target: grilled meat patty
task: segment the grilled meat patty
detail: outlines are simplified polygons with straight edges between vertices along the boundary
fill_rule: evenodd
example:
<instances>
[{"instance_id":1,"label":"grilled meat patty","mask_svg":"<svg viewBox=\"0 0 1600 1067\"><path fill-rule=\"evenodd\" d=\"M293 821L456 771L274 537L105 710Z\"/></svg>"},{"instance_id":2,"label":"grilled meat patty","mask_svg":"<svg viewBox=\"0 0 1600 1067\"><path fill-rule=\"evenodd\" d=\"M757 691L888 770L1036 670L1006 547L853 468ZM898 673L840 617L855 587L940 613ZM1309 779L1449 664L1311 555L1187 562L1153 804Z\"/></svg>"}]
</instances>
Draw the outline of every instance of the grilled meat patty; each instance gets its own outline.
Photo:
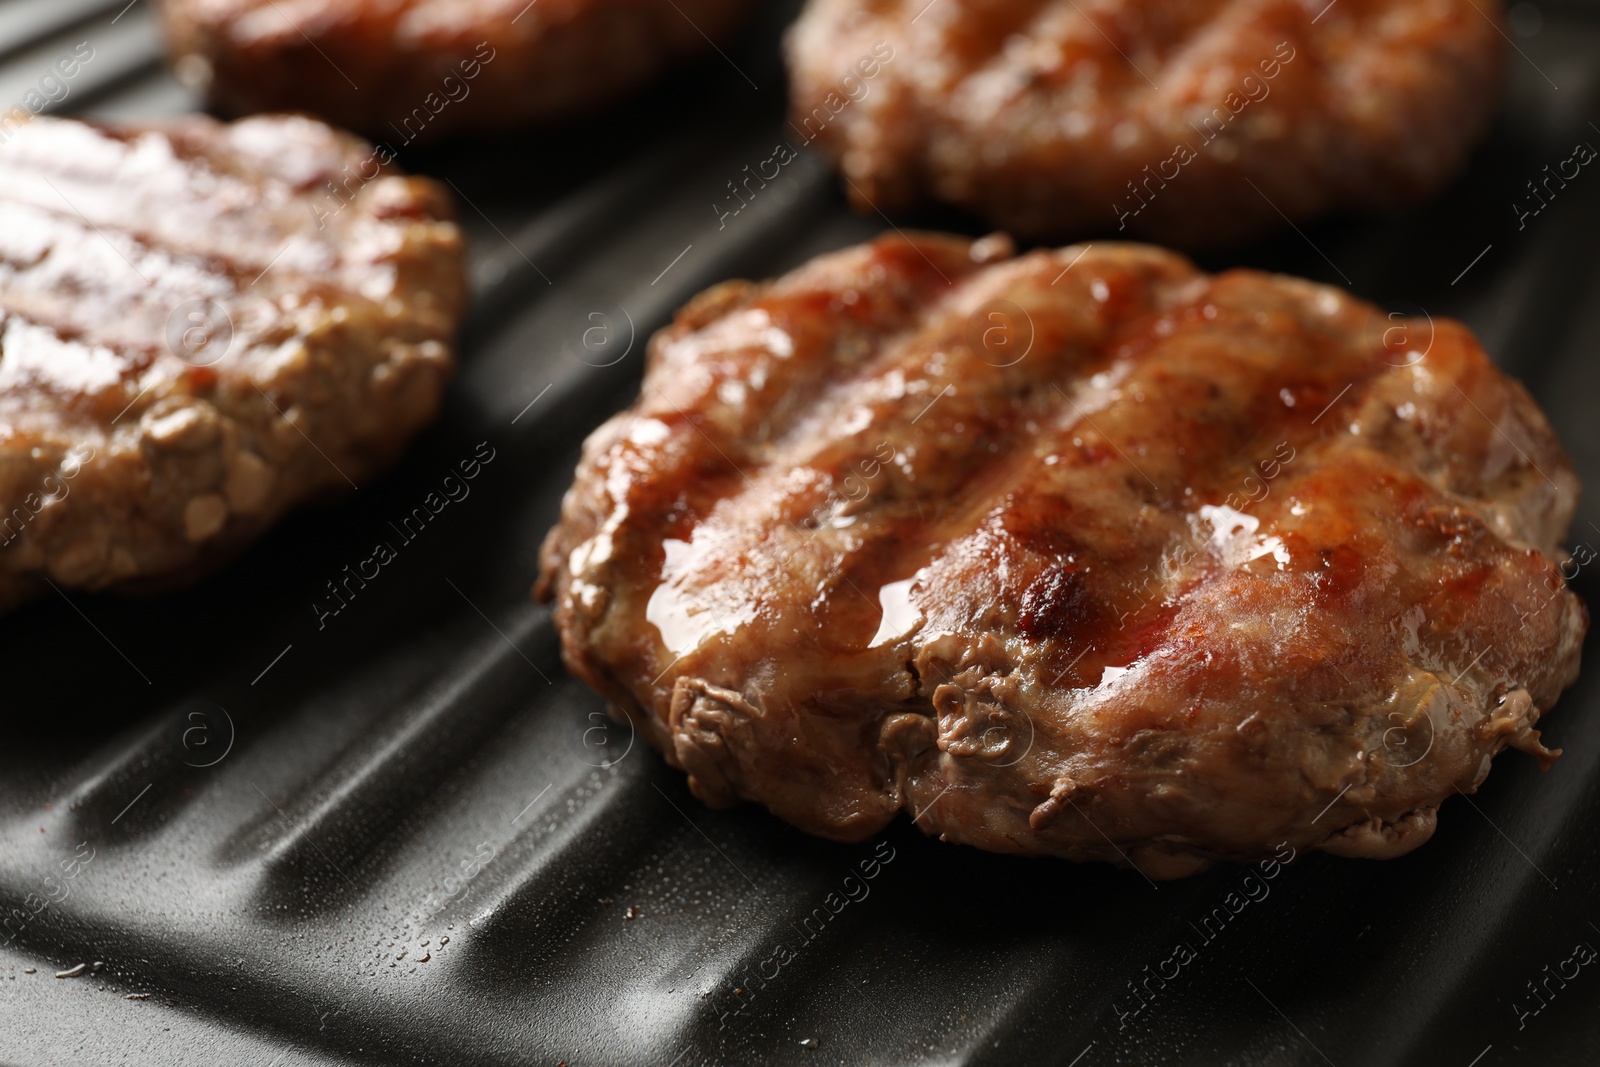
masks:
<instances>
[{"instance_id":1,"label":"grilled meat patty","mask_svg":"<svg viewBox=\"0 0 1600 1067\"><path fill-rule=\"evenodd\" d=\"M348 488L395 457L413 432L432 418L452 363L450 343L465 297L463 242L441 186L380 170L369 146L311 119L267 116L228 125L194 118L163 127L115 129L40 117L8 133L0 157L0 611L55 585L63 589L150 588L189 580L242 547L287 510L315 496Z\"/></svg>"},{"instance_id":2,"label":"grilled meat patty","mask_svg":"<svg viewBox=\"0 0 1600 1067\"><path fill-rule=\"evenodd\" d=\"M1394 857L1428 838L1442 800L1475 789L1506 745L1549 759L1534 725L1576 675L1587 616L1557 567L1578 484L1541 411L1456 322L1394 319L1334 288L1246 270L1207 276L1178 255L1146 246L1106 244L1013 256L1007 240L893 236L822 257L769 284L729 283L702 294L651 342L640 400L590 436L558 525L544 542L539 594L554 598L565 663L627 715L709 805L754 799L804 830L847 841L877 833L903 808L925 832L992 850L1133 863L1154 878L1185 875L1216 859L1256 858L1283 843L1353 856Z\"/></svg>"},{"instance_id":3,"label":"grilled meat patty","mask_svg":"<svg viewBox=\"0 0 1600 1067\"><path fill-rule=\"evenodd\" d=\"M590 110L643 86L679 60L702 53L727 36L751 5L745 0L376 0L161 0L173 66L180 80L205 93L213 106L231 114L283 109L308 111L391 144L431 139L450 131L506 129L531 122L553 120Z\"/></svg>"},{"instance_id":4,"label":"grilled meat patty","mask_svg":"<svg viewBox=\"0 0 1600 1067\"><path fill-rule=\"evenodd\" d=\"M1494 0L1082 0L813 0L788 38L794 132L838 160L858 208L897 211L928 200L960 205L1015 233L1043 239L1116 232L1194 247L1239 241L1333 209L1392 210L1430 194L1454 173L1486 126L1498 96L1503 47Z\"/></svg>"}]
</instances>

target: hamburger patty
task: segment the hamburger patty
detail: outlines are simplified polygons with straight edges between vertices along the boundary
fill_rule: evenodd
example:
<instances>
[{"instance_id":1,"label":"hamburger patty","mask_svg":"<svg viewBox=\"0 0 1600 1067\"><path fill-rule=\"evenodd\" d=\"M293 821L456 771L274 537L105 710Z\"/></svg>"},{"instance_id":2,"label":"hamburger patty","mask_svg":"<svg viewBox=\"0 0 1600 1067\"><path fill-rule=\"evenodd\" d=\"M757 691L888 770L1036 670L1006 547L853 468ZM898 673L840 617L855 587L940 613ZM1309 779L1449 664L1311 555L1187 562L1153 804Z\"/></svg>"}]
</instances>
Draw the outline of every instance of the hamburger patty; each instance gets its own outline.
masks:
<instances>
[{"instance_id":1,"label":"hamburger patty","mask_svg":"<svg viewBox=\"0 0 1600 1067\"><path fill-rule=\"evenodd\" d=\"M284 512L314 496L345 489L395 458L413 432L432 419L452 363L450 343L466 295L463 244L444 191L433 182L378 171L368 145L309 119L272 116L227 125L196 118L157 128L114 129L39 117L9 135L0 157L0 610L56 586L90 589L159 587L192 579L256 537Z\"/></svg>"},{"instance_id":2,"label":"hamburger patty","mask_svg":"<svg viewBox=\"0 0 1600 1067\"><path fill-rule=\"evenodd\" d=\"M1007 240L893 236L822 257L770 284L729 283L702 294L651 342L641 398L590 436L559 523L544 543L539 595L553 597L566 665L610 700L712 806L753 799L806 831L850 841L879 832L903 807L925 832L992 850L1133 863L1152 877L1184 876L1214 860L1255 858L1283 843L1353 856L1394 857L1427 839L1444 798L1475 789L1506 745L1549 759L1534 725L1576 675L1587 616L1557 567L1578 484L1541 411L1456 322L1398 321L1332 287L1244 270L1208 276L1166 250L1115 244L1013 255Z\"/></svg>"},{"instance_id":3,"label":"hamburger patty","mask_svg":"<svg viewBox=\"0 0 1600 1067\"><path fill-rule=\"evenodd\" d=\"M711 49L713 41L724 39L751 5L748 0L367 0L163 0L162 7L174 68L181 80L205 93L213 105L234 115L261 110L306 110L390 143L430 139L448 131L505 129L532 122L558 119L590 110L645 85L677 61Z\"/></svg>"},{"instance_id":4,"label":"hamburger patty","mask_svg":"<svg viewBox=\"0 0 1600 1067\"><path fill-rule=\"evenodd\" d=\"M1333 209L1392 210L1432 193L1456 171L1487 124L1498 96L1503 47L1495 0L1026 0L813 0L788 38L795 127L840 163L857 207L894 211L932 200L960 205L1015 233L1043 239L1120 231L1193 247L1239 241ZM847 74L881 42L895 54L870 84Z\"/></svg>"}]
</instances>

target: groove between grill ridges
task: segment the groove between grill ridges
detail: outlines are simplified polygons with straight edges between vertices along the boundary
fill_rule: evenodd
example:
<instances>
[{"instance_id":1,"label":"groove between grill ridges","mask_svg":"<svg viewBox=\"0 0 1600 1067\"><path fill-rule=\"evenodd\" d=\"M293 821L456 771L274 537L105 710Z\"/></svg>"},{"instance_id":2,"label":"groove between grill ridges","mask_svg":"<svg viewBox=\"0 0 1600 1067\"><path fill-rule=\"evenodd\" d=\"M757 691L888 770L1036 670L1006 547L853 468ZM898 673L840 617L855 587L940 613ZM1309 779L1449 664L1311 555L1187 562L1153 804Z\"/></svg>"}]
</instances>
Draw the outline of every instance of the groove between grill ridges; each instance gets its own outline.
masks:
<instances>
[{"instance_id":1,"label":"groove between grill ridges","mask_svg":"<svg viewBox=\"0 0 1600 1067\"><path fill-rule=\"evenodd\" d=\"M348 841L357 828L342 825L372 817L371 829L360 827L360 840L375 842L405 807L427 792L433 781L454 769L497 726L521 709L517 673L529 671L528 662L499 635L477 633L460 655L481 651L477 664L458 673L423 708L401 708L382 717L379 734L314 776L296 798L254 798L266 810L230 830L216 851L220 867L259 862L269 870L294 862L306 835ZM272 740L271 728L294 730L294 717L254 711L236 717L206 698L194 695L152 717L140 728L111 742L76 771L44 820L60 823L62 837L94 839L97 847L140 849L148 844L128 835L146 830L147 811L167 826L179 824L211 791L237 785L251 773L244 766L254 747ZM547 612L529 604L506 633L517 645L538 650L555 646ZM430 769L427 776L383 776L426 752ZM268 720L269 734L253 737L237 728L247 718ZM542 669L568 687L577 685L559 674L553 657L547 657ZM42 819L30 812L21 824L27 830ZM222 779L200 776L215 766ZM270 842L263 857L259 842Z\"/></svg>"},{"instance_id":2,"label":"groove between grill ridges","mask_svg":"<svg viewBox=\"0 0 1600 1067\"><path fill-rule=\"evenodd\" d=\"M379 981L384 1009L366 1005L361 1022L366 1035L326 1032L318 1024L352 998L355 985L373 991L364 965L346 959L345 966L315 965L296 955L245 969L232 941L241 933L254 944L281 940L294 930L309 931L313 941L383 936L384 916L371 909L341 907L323 915L298 903L291 924L245 917L224 933L197 931L178 938L167 936L185 891L164 880L163 904L125 922L104 898L79 908L72 923L31 932L20 944L40 952L48 944L52 963L65 967L69 959L102 957L115 961L104 977L116 988L148 989L151 975L165 975L160 990L225 1021L260 1032L276 1033L282 1042L341 1052L357 1062L392 1063L398 1051L425 1045L433 1055L447 1054L483 1063L525 1063L525 1058L486 1046L489 1035L505 1036L504 1018L496 1014L511 996L530 1012L540 1003L590 989L584 982L551 984L534 980L525 960L487 922L473 930L470 916L528 903L545 888L559 907L544 917L556 925L571 918L573 895L557 891L564 871L575 870L597 827L618 825L621 813L640 798L614 786L620 777L641 786L650 773L637 761L630 766L592 772L576 788L599 788L577 813L544 830L531 826L518 835L521 863L488 902L473 899L462 910L439 912L431 925L387 932L394 937L453 930L451 955L438 957L428 973L393 984ZM189 871L191 883L213 907L223 908L232 882L248 884L251 880ZM439 996L440 989L459 989L458 980L498 991L495 1002ZM643 843L660 828L628 819L629 846ZM637 850L606 846L627 871ZM543 809L555 806L573 791L569 788L544 798ZM566 1042L546 1034L538 1046L554 1050ZM570 1035L573 1041L587 1041L592 1035L580 1025ZM345 927L345 914L353 914L354 926ZM338 880L331 875L319 880L325 886Z\"/></svg>"},{"instance_id":3,"label":"groove between grill ridges","mask_svg":"<svg viewBox=\"0 0 1600 1067\"><path fill-rule=\"evenodd\" d=\"M749 915L750 889L700 822L718 821L684 793L679 774L646 749L642 759L631 759L606 772L611 778L578 818L565 823L486 897L453 917L457 930L468 930L464 943L472 951L456 976L462 984L486 995L506 989L507 974L537 974L537 996L589 1000L587 1007L548 1021L566 1030L551 1037L550 1044L561 1049L565 1040L581 1043L586 1061L600 1063L667 1062L693 1044L707 1044L701 1031L718 1025L718 1014L702 993L727 984L755 954L761 954L789 920L779 916L739 928L736 946L707 942L700 917L664 913L650 892L663 865L681 871L680 852L690 867L713 867L737 907ZM632 959L631 943L647 946L652 964L629 980L596 986L583 978L591 966L606 967L611 957ZM820 885L779 876L770 883L792 906L821 896ZM619 1031L582 1022L620 1013L635 1024ZM734 818L767 822L772 818L751 806ZM770 833L785 840L794 836L790 829L769 821ZM652 1048L642 1057L636 1041L647 1032ZM640 902L637 920L627 917L634 902ZM727 828L712 825L709 834L720 837Z\"/></svg>"},{"instance_id":4,"label":"groove between grill ridges","mask_svg":"<svg viewBox=\"0 0 1600 1067\"><path fill-rule=\"evenodd\" d=\"M0 60L4 60L75 26L105 15L114 15L126 6L127 0L9 0L5 7L0 9ZM0 74L10 64L0 61Z\"/></svg>"},{"instance_id":5,"label":"groove between grill ridges","mask_svg":"<svg viewBox=\"0 0 1600 1067\"><path fill-rule=\"evenodd\" d=\"M638 238L625 228L630 216L599 219L562 237L605 248L615 266L604 291L593 289L585 265L555 274L555 287L524 270L499 282L469 323L467 337L497 329L477 358L465 366L456 393L474 398L488 424L503 424L551 382L556 396L542 398L533 419L522 419L516 429L522 432L555 402L579 392L592 392L614 411L636 388L637 376L654 330L671 322L676 311L696 293L735 276L765 277L786 267L792 242L835 204L834 175L818 157L807 155L788 166L789 200L759 199L722 231L711 211L701 206L701 187L681 180L655 198L654 213L687 213L702 221L690 228L674 227L670 250L657 259L640 259ZM622 307L633 335L625 357L615 364L583 366L571 347L583 331L572 326L582 314L611 304ZM518 307L523 316L514 327L503 323L517 295L526 294L528 302ZM538 359L526 360L520 345L508 344L529 335L538 347ZM682 152L664 146L655 157L668 170ZM770 138L755 133L748 142L761 143ZM743 152L743 141L725 155Z\"/></svg>"},{"instance_id":6,"label":"groove between grill ridges","mask_svg":"<svg viewBox=\"0 0 1600 1067\"><path fill-rule=\"evenodd\" d=\"M882 927L879 917L862 906L801 932L850 866L841 860L869 853L873 845L832 846L803 839L752 805L726 816L710 814L684 793L678 773L658 765L618 783L596 820L628 819L624 841L610 840L598 855L568 855L588 843L577 837L499 889L490 919L474 928L484 943L460 978L489 990L500 988L507 973L519 970L547 974L552 996L593 998L580 1014L630 1020L620 1035L598 1025L582 1042L586 1062L711 1064L763 1062L775 1052L763 1032L800 1018L818 1034L867 1026L875 1062L900 1062L889 1053L920 1049L935 1038L950 1051L939 1063L965 1063L997 1026L953 1022L936 1034L925 1033L918 1017L887 1018L878 1004L885 986L913 993L923 982L916 972L887 974L863 990L826 980L842 958L871 970L867 958ZM675 912L649 893L652 868L671 867L663 885L681 877L696 886L694 869L709 868L726 892L716 907L731 906L728 919ZM1018 1005L1032 994L1016 977L1029 971L1028 946L1014 943L1007 951L1016 963L970 980L984 998L1001 996ZM798 949L770 983L751 980L771 967L779 944ZM593 898L627 880L634 892L606 907ZM768 843L760 856L736 847L754 832ZM613 977L598 988L580 978L591 967ZM588 893L574 897L569 871L582 870ZM642 913L630 924L619 912L636 900ZM648 967L625 970L638 952L648 953ZM555 935L581 919L582 931L562 939ZM650 1052L642 1057L635 1042L648 1034ZM916 839L913 847L942 852L942 846ZM748 885L743 873L749 872L767 891ZM799 854L823 852L822 863Z\"/></svg>"},{"instance_id":7,"label":"groove between grill ridges","mask_svg":"<svg viewBox=\"0 0 1600 1067\"><path fill-rule=\"evenodd\" d=\"M216 853L223 867L245 864L258 868L257 896L276 899L301 876L300 865L330 863L346 872L354 872L400 820L511 716L524 710L529 692L540 695L545 686L532 674L520 648L552 648L548 613L529 605L502 636L465 620L471 637L453 649L452 659L464 660L439 687L419 694L415 702L386 712L376 722L373 735L342 752L311 779L299 782L291 796L265 796L259 814L232 832ZM550 661L542 669L548 675L557 668ZM285 715L283 726L293 729L292 717Z\"/></svg>"},{"instance_id":8,"label":"groove between grill ridges","mask_svg":"<svg viewBox=\"0 0 1600 1067\"><path fill-rule=\"evenodd\" d=\"M507 846L498 871L475 893L433 916L430 922L441 928L450 924L466 932L462 940L474 953L470 967L463 967L464 980L503 987L506 969L536 969L539 961L530 954L529 945L543 932L574 920L577 915L601 909L607 875L622 882L638 869L638 857L652 854L670 816L640 818L639 803L657 772L640 761L629 761L585 774L542 801L543 827L535 820ZM553 809L564 803L570 805L575 793L583 796L578 812L565 817ZM583 870L585 882L581 895L570 883L573 870ZM625 909L618 905L611 913L619 918Z\"/></svg>"},{"instance_id":9,"label":"groove between grill ridges","mask_svg":"<svg viewBox=\"0 0 1600 1067\"><path fill-rule=\"evenodd\" d=\"M135 8L118 17L119 8L101 9L84 18L64 20L46 33L8 51L0 45L0 110L19 108L24 115L74 115L115 94L139 73L159 70L162 58L159 33L152 14ZM70 56L83 57L74 74L55 88L43 81L54 74L57 61ZM94 51L85 53L80 50L85 44ZM0 5L0 21L6 9Z\"/></svg>"},{"instance_id":10,"label":"groove between grill ridges","mask_svg":"<svg viewBox=\"0 0 1600 1067\"><path fill-rule=\"evenodd\" d=\"M115 94L138 74L159 70L163 63L159 31L150 12L129 11L127 17L113 25L97 26L85 30L81 40L88 40L98 49L104 47L103 53L97 52L96 60L85 67L74 83L72 95L65 101L75 111ZM67 34L63 41L72 42L76 34Z\"/></svg>"},{"instance_id":11,"label":"groove between grill ridges","mask_svg":"<svg viewBox=\"0 0 1600 1067\"><path fill-rule=\"evenodd\" d=\"M62 925L63 937L74 931L74 951L148 957L151 962L143 968L143 980L164 992L175 991L214 1016L226 1018L284 1046L326 1042L324 1047L344 1049L350 1058L373 1062L395 1062L427 1053L436 1059L454 1053L457 1059L473 1058L486 1062L514 1062L525 1058L513 1050L566 1053L557 1040L599 1022L592 1016L574 1018L570 1006L588 995L602 995L614 985L614 975L601 968L568 976L546 994L499 999L461 998L448 979L453 972L442 972L441 979L392 997L380 991L353 988L347 976L291 950L287 954L272 942L276 929L268 923L243 923L241 929L205 935L203 922L200 934L190 939L179 909L161 913L160 921L151 922L134 907L129 914L75 913ZM526 932L529 928L512 922L510 912L537 905L541 895L550 900L563 885L563 871L570 877L586 878L596 867L595 858L584 853L586 834L599 824L638 819L642 805L654 800L669 819L678 819L662 806L647 784L642 799L633 786L605 795L602 803L586 808L570 826L571 839L558 836L569 832L565 822L549 840L559 846L547 856L527 865L526 880L505 886L506 904L495 914L505 930ZM1233 1062L1262 1063L1277 1055L1299 1062L1322 1062L1281 1019L1270 1016L1271 1033L1262 1028L1256 1042L1235 1028L1208 1034L1208 1045L1220 1060L1225 1056ZM667 1063L681 1046L658 1042L668 1056L654 1057L654 1045L628 1045L629 1041L646 1042L659 1038L642 1026L642 1019L618 1017L612 1050L630 1048L639 1054L630 1058L616 1057L609 1062ZM857 1056L864 1043L871 1046L870 1029L864 1038L859 1022L846 1021L820 1034L826 1041L819 1056L808 1049L804 1054L819 1062ZM94 784L93 794L106 798L99 809L109 820L142 783L119 777L138 762L99 765L110 773ZM1054 1032L1058 1020L1028 1017L1026 1008L1041 1001L1024 1001L1024 1009L995 1019L989 1030L996 1035L1013 1035L1026 1024L1031 1024L1031 1045L1024 1039L1020 1044L1038 1054L1046 1035ZM1487 960L1491 967L1478 970L1480 1003L1488 1002L1482 991L1511 992L1524 974L1488 974L1496 961ZM513 988L519 980L514 970L480 969L463 953L464 972L476 975L482 990L502 975ZM498 948L497 963L510 967L517 962L517 953L527 946L486 935L482 944ZM677 1067L712 1063L759 1062L757 1055L730 1058L690 1051ZM1008 1041L990 1055L970 1054L972 1061L1000 1064L1024 1061L1014 1053L1018 1042ZM661 785L678 798L682 783L673 784L680 775L659 769L659 757L645 751L635 754L657 768ZM1232 967L1241 952L1289 951L1286 943L1264 945L1255 942L1229 950L1227 959L1217 961ZM714 829L708 820L718 818L680 799L689 815L725 845L728 839ZM318 1014L332 1009L345 997L352 1006L344 1016L325 1020L333 1031L320 1033ZM1117 1050L1103 1041L1078 1067L1115 1060ZM1486 849L1504 848L1513 864L1521 862L1485 823L1477 829L1483 832ZM660 830L664 823L654 817L641 820L645 826L638 832L629 831L625 841L636 841ZM141 745L160 746L159 734L169 726L154 722L148 730L137 733ZM685 846L697 843L715 864L722 862L695 832L686 827L681 832ZM940 968L970 965L971 957L955 951L935 962ZM155 789L117 825L121 829L138 819L145 805L160 797ZM252 965L242 978L234 978L231 960L250 952ZM1574 716L1588 707L1575 690L1560 711ZM169 1049L145 1048L151 1062L170 1061L178 1054ZM832 954L832 966L855 961L860 953L838 948ZM752 1028L760 1039L782 1031L782 1023L768 1020L765 1026ZM145 879L135 885L141 889L159 890L163 885L147 868ZM894 1007L895 1014L915 1015L916 998ZM1569 807L1556 812L1576 826L1581 812ZM1082 1046L1066 1049L1056 1062L1068 1063ZM1515 1033L1516 1023L1507 1011L1502 1029L1509 1034ZM1404 899L1384 902L1384 907L1399 911L1408 905ZM1538 1021L1540 1035L1549 1034L1549 1018ZM759 1050L772 1053L779 1038L774 1037ZM541 404L562 401L557 388ZM1429 970L1430 957L1421 956L1415 966ZM1476 1045L1456 1062L1466 1063L1478 1049ZM1298 1024L1306 1025L1292 1005L1286 1005ZM556 789L541 804L561 800ZM1072 872L1072 881L1080 885L1084 872ZM1462 890L1480 891L1476 879ZM1496 1054L1505 1047L1496 1033ZM1514 906L1515 901L1500 897L1502 906ZM322 862L308 851L307 863ZM1433 865L1433 859L1420 857L1416 862ZM462 1015L472 1015L470 1025L463 1025ZM1063 894L1076 895L1071 886L1064 886ZM1573 891L1564 889L1555 905ZM617 930L633 929L617 920ZM354 1048L359 1044L367 1050L358 1056ZM821 967L819 973L830 977L829 967ZM1277 995L1272 985L1265 985L1266 992ZM807 995L817 998L826 991L820 990ZM63 985L50 978L44 985ZM980 905L975 917L986 917ZM930 980L930 989L937 989L940 983ZM608 934L608 943L622 935ZM226 1058L237 1058L231 1048ZM130 1047L134 1059L140 1050ZM148 851L153 863L161 862ZM1262 1015L1271 1013L1261 1004ZM562 1056L551 1055L551 1063Z\"/></svg>"},{"instance_id":12,"label":"groove between grill ridges","mask_svg":"<svg viewBox=\"0 0 1600 1067\"><path fill-rule=\"evenodd\" d=\"M541 205L532 217L514 226L502 247L491 244L488 252L478 247L472 256L473 298L465 329L468 334L488 331L515 311L510 302L525 291L537 298L554 286L543 277L545 271L558 271L581 246L607 234L620 218L649 209L638 202L642 193L660 185L664 177L680 166L687 151L678 139L668 137L648 147L641 156L628 158L556 201ZM458 215L469 224L477 210L457 190Z\"/></svg>"},{"instance_id":13,"label":"groove between grill ridges","mask_svg":"<svg viewBox=\"0 0 1600 1067\"><path fill-rule=\"evenodd\" d=\"M138 818L131 813L131 801L153 799L142 791L146 789L158 800L180 793L178 778L191 769L184 767L186 731L194 729L197 721L188 717L192 711L204 713L214 706L200 699L188 699L151 718L143 727L110 743L78 772L54 810L69 835L75 838L91 836L116 848L119 838L106 833L106 829L126 820L131 826Z\"/></svg>"}]
</instances>

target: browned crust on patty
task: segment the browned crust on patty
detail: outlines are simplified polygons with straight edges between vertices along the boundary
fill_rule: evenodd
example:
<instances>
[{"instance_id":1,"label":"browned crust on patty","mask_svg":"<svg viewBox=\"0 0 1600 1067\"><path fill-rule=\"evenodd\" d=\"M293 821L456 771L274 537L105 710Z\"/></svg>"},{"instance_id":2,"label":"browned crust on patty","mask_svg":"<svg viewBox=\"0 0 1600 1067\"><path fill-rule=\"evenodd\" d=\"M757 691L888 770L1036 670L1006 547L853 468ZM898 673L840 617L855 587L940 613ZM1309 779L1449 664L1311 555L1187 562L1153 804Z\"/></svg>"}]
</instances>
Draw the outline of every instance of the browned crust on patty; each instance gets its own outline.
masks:
<instances>
[{"instance_id":1,"label":"browned crust on patty","mask_svg":"<svg viewBox=\"0 0 1600 1067\"><path fill-rule=\"evenodd\" d=\"M452 364L451 340L465 300L464 249L446 193L433 182L366 167L371 179L348 186L345 200L327 193L325 183L371 164L371 147L309 118L263 117L229 125L194 118L158 128L109 129L68 120L34 119L0 148L0 610L48 590L47 579L63 589L149 589L191 580L236 552L291 508L316 497L347 490L394 459L411 435L433 417Z\"/></svg>"},{"instance_id":2,"label":"browned crust on patty","mask_svg":"<svg viewBox=\"0 0 1600 1067\"><path fill-rule=\"evenodd\" d=\"M652 341L640 401L592 434L543 558L540 593L553 599L567 665L631 718L708 803L755 800L807 831L851 841L876 833L903 808L925 832L992 850L1134 863L1153 876L1180 876L1219 858L1247 859L1286 844L1356 855L1397 855L1427 838L1442 800L1474 789L1507 744L1547 757L1534 725L1576 675L1587 613L1557 572L1578 484L1541 411L1456 322L1395 321L1335 288L1245 270L1207 276L1179 256L1147 246L1103 244L1012 256L1004 240L893 236L823 257L770 284L730 283L702 295Z\"/></svg>"},{"instance_id":3,"label":"browned crust on patty","mask_svg":"<svg viewBox=\"0 0 1600 1067\"><path fill-rule=\"evenodd\" d=\"M538 0L339 0L163 0L162 9L173 65L180 78L206 94L212 105L232 115L265 110L305 110L394 145L463 130L500 130L582 114L644 86L673 64L711 49L710 41L724 40L750 8L749 0Z\"/></svg>"},{"instance_id":4,"label":"browned crust on patty","mask_svg":"<svg viewBox=\"0 0 1600 1067\"><path fill-rule=\"evenodd\" d=\"M1232 243L1334 210L1394 211L1431 194L1456 172L1487 125L1499 95L1504 47L1499 3L1488 0L1065 0L812 0L787 39L795 126L840 164L857 207L895 212L929 201L960 205L1024 237L1053 240L1114 231L1189 247ZM881 42L894 55L873 79L840 80Z\"/></svg>"}]
</instances>

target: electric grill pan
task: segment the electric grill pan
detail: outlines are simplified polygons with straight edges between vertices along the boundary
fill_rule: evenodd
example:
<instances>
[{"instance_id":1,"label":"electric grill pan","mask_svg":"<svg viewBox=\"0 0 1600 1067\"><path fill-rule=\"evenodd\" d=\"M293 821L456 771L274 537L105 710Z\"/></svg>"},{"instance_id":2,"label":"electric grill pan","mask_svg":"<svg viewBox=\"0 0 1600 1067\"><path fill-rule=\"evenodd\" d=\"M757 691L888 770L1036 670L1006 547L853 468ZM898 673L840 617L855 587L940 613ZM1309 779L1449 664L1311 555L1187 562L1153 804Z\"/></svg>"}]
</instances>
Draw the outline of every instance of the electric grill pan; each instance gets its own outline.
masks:
<instances>
[{"instance_id":1,"label":"electric grill pan","mask_svg":"<svg viewBox=\"0 0 1600 1067\"><path fill-rule=\"evenodd\" d=\"M1478 795L1448 800L1434 841L1405 858L1380 864L1312 855L1268 878L1231 865L1179 882L1151 884L1133 870L996 856L925 839L903 819L880 839L848 847L810 839L754 807L714 813L561 668L548 612L528 599L540 538L554 519L585 433L635 395L646 338L701 287L734 275L766 277L892 225L848 212L826 167L804 154L730 216L729 188L787 136L777 39L799 4L767 3L742 40L624 107L558 130L402 153L406 166L452 182L471 237L475 303L444 415L392 473L290 521L219 574L189 590L146 600L58 595L0 619L0 1059L10 1064L873 1064L1492 1065L1594 1063L1600 1042L1600 972L1580 946L1600 946L1600 668L1591 649L1583 677L1543 726L1565 755L1550 773L1508 751ZM1463 318L1548 411L1588 487L1571 540L1600 548L1600 171L1590 164L1533 207L1528 187L1600 135L1600 5L1518 4L1502 118L1466 176L1431 206L1380 220L1332 221L1203 263L1253 265L1341 284L1401 312ZM96 49L55 109L120 119L178 114L194 102L162 69L150 0L13 0L0 8L0 104L18 100L80 40ZM485 453L479 476L331 614L330 589L465 459ZM893 222L984 232L972 218L933 215ZM1600 560L1573 581L1592 602Z\"/></svg>"}]
</instances>

